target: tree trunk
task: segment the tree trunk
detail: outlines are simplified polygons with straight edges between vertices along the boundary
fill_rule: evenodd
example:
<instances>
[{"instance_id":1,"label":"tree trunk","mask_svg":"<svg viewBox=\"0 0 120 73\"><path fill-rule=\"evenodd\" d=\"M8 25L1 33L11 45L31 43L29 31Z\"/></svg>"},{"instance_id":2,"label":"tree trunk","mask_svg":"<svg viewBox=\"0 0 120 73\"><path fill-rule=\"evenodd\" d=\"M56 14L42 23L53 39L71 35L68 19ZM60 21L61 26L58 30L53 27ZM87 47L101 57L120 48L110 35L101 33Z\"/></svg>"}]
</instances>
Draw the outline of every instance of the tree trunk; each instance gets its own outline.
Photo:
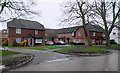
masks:
<instances>
[{"instance_id":1,"label":"tree trunk","mask_svg":"<svg viewBox=\"0 0 120 73\"><path fill-rule=\"evenodd\" d=\"M92 45L91 41L87 32L86 25L84 24L83 26L85 33L86 38L88 42L88 45L91 46L92 46Z\"/></svg>"},{"instance_id":2,"label":"tree trunk","mask_svg":"<svg viewBox=\"0 0 120 73\"><path fill-rule=\"evenodd\" d=\"M109 35L106 35L106 46L110 46L110 39Z\"/></svg>"}]
</instances>

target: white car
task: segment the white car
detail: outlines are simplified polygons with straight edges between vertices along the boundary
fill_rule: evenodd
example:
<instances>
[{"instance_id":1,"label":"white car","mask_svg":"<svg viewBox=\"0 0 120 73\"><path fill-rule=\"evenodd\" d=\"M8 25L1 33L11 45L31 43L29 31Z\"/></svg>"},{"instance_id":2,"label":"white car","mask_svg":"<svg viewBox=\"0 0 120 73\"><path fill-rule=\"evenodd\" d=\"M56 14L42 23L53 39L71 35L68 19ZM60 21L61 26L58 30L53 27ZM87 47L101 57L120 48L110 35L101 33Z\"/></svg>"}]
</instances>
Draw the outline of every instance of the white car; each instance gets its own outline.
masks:
<instances>
[{"instance_id":1,"label":"white car","mask_svg":"<svg viewBox=\"0 0 120 73\"><path fill-rule=\"evenodd\" d=\"M49 45L53 45L55 44L51 41L48 41L44 44Z\"/></svg>"}]
</instances>

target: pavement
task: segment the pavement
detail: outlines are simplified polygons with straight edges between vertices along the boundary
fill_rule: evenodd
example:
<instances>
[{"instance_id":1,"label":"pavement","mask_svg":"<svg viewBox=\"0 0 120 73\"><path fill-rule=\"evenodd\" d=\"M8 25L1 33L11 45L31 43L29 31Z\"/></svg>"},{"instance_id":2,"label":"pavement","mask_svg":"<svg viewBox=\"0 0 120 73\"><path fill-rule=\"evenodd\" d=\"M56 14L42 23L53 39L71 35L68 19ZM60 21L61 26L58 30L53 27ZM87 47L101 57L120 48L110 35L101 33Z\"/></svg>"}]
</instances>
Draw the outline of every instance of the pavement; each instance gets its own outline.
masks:
<instances>
[{"instance_id":1,"label":"pavement","mask_svg":"<svg viewBox=\"0 0 120 73\"><path fill-rule=\"evenodd\" d=\"M114 50L111 50L112 54L108 55L101 56L87 57L79 56L81 57L67 55L63 54L61 54L49 51L36 50L28 49L21 49L15 48L17 49L10 49L8 50L20 52L27 54L32 54L34 55L34 59L31 62L24 66L17 68L11 71L118 71L118 51Z\"/></svg>"}]
</instances>

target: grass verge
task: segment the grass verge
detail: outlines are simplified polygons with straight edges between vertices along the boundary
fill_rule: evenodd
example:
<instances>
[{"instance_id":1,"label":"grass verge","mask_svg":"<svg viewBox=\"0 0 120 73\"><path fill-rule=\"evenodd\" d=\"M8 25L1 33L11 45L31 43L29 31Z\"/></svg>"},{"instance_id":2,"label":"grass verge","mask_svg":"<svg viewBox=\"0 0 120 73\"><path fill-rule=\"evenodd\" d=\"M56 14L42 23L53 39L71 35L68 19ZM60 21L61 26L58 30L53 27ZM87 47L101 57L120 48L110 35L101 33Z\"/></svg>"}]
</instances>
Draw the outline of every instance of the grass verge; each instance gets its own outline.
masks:
<instances>
[{"instance_id":1,"label":"grass verge","mask_svg":"<svg viewBox=\"0 0 120 73\"><path fill-rule=\"evenodd\" d=\"M43 50L53 49L62 48L62 46L51 46L46 45L42 46L24 46L12 47L8 47L11 48L21 48L30 49Z\"/></svg>"},{"instance_id":2,"label":"grass verge","mask_svg":"<svg viewBox=\"0 0 120 73\"><path fill-rule=\"evenodd\" d=\"M94 45L101 48L113 49L116 50L120 50L120 44L111 44L110 46L102 45Z\"/></svg>"},{"instance_id":3,"label":"grass verge","mask_svg":"<svg viewBox=\"0 0 120 73\"><path fill-rule=\"evenodd\" d=\"M92 47L86 46L70 46L72 47L66 46L68 47L63 47L62 49L56 50L57 52L70 53L103 53L110 52L108 50L97 47L93 46Z\"/></svg>"},{"instance_id":4,"label":"grass verge","mask_svg":"<svg viewBox=\"0 0 120 73\"><path fill-rule=\"evenodd\" d=\"M5 56L15 54L19 54L20 52L9 51L1 50L0 51L0 56Z\"/></svg>"}]
</instances>

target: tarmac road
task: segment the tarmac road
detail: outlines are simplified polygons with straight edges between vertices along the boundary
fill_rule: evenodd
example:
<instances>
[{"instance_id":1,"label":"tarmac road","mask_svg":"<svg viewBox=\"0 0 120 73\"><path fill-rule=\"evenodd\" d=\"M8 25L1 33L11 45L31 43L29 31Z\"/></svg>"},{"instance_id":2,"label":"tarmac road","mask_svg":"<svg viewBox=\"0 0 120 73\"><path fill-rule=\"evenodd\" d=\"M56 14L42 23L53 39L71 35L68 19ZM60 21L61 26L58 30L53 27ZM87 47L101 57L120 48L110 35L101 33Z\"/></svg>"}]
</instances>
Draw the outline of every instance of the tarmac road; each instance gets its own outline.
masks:
<instances>
[{"instance_id":1,"label":"tarmac road","mask_svg":"<svg viewBox=\"0 0 120 73\"><path fill-rule=\"evenodd\" d=\"M20 51L24 53L31 53L35 55L34 59L30 63L26 65L21 67L14 70L12 71L118 71L118 51L114 50L111 50L113 54L103 56L87 57L72 57L72 59L66 58L68 57L65 57L70 55L66 55L52 52L48 51L31 50L24 49L20 49L16 50L12 49L13 50Z\"/></svg>"}]
</instances>

